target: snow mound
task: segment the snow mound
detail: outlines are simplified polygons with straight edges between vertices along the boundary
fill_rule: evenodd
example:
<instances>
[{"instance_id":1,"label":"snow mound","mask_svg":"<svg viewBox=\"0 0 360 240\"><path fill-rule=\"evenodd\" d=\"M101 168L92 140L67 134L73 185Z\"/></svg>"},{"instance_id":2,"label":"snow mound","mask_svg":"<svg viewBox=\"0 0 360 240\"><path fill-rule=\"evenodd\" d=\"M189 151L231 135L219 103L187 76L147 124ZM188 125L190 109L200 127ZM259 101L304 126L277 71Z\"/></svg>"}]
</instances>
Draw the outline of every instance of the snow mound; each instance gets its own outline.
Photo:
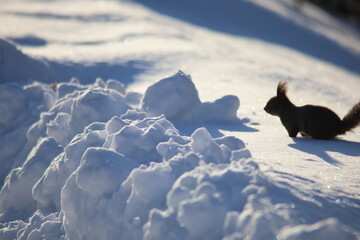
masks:
<instances>
[{"instance_id":1,"label":"snow mound","mask_svg":"<svg viewBox=\"0 0 360 240\"><path fill-rule=\"evenodd\" d=\"M146 92L142 104L142 109L151 116L157 116L163 113L169 120L182 120L201 123L214 123L233 122L237 120L237 111L240 105L239 99L235 96L231 95L225 96L213 102L208 102L202 103L199 98L197 89L193 83L190 76L185 74L181 71L177 71L176 73L169 77L163 79L149 87Z\"/></svg>"},{"instance_id":2,"label":"snow mound","mask_svg":"<svg viewBox=\"0 0 360 240\"><path fill-rule=\"evenodd\" d=\"M141 108L133 107L134 99L138 99L138 93L129 98L125 88L111 80L105 81L98 79L94 84L82 85L75 80L51 86L36 83L23 87L16 85L7 85L9 96L19 94L17 107L12 108L3 103L2 108L6 109L4 119L10 123L20 111L24 116L7 130L14 141L23 142L24 147L8 154L15 161L1 177L5 180L0 193L0 239L96 239L246 239L259 240L280 238L286 240L331 238L344 239L356 239L355 231L346 226L347 209L317 195L315 205L305 193L289 191L289 186L276 183L261 171L242 140L228 136L213 139L205 128L198 128L190 137L181 135L170 120L182 120L198 122L220 121L224 123L235 119L240 100L231 96L226 96L212 103L201 103L191 77L179 71L172 76L164 79L150 87L146 93ZM16 134L17 128L24 126L24 134ZM27 122L33 114L38 115L32 123ZM37 104L29 104L28 95L31 100L38 99ZM0 163L9 162L9 158L2 157ZM333 211L323 211L323 205ZM218 110L223 117L215 117ZM27 109L23 109L23 103L28 103ZM45 107L38 110L41 102Z\"/></svg>"}]
</instances>

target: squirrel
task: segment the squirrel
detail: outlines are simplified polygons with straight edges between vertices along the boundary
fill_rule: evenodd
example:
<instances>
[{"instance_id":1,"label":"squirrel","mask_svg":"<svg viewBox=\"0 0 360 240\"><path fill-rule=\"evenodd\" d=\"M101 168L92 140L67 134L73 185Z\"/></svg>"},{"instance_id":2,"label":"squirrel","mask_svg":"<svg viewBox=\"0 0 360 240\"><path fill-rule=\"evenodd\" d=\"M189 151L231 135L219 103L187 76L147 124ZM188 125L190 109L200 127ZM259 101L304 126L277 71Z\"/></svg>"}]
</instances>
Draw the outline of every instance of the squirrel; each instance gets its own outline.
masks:
<instances>
[{"instance_id":1,"label":"squirrel","mask_svg":"<svg viewBox=\"0 0 360 240\"><path fill-rule=\"evenodd\" d=\"M304 137L311 137L315 139L334 139L337 135L344 134L348 131L358 126L360 122L360 102L353 106L341 121L338 115L327 107L312 105L296 106L291 102L287 96L287 89L288 91L287 82L283 82L278 83L277 91L277 95L273 97L269 100L264 108L265 111L270 114L275 116L279 116L282 123L286 129L290 137L296 137L299 132Z\"/></svg>"}]
</instances>

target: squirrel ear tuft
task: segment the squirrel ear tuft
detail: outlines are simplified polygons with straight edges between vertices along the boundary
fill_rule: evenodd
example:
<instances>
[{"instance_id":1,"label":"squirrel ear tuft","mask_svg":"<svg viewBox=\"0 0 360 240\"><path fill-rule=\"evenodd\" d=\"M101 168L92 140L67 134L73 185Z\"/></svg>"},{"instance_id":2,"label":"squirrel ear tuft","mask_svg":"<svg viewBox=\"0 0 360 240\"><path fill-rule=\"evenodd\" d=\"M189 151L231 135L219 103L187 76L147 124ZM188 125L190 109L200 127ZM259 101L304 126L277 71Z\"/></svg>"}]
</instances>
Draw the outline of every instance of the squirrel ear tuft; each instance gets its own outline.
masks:
<instances>
[{"instance_id":1,"label":"squirrel ear tuft","mask_svg":"<svg viewBox=\"0 0 360 240\"><path fill-rule=\"evenodd\" d=\"M277 94L278 96L282 95L286 95L287 89L288 91L287 83L286 81L282 81L280 82L279 83L277 89Z\"/></svg>"}]
</instances>

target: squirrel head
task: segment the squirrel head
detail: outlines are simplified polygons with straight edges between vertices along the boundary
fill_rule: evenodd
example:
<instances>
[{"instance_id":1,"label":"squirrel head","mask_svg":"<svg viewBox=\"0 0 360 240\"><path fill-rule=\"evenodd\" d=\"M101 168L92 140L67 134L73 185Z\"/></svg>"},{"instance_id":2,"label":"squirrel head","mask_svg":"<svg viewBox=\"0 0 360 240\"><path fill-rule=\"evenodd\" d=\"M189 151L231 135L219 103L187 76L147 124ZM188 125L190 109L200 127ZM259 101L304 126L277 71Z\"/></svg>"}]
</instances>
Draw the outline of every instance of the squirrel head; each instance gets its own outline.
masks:
<instances>
[{"instance_id":1,"label":"squirrel head","mask_svg":"<svg viewBox=\"0 0 360 240\"><path fill-rule=\"evenodd\" d=\"M269 100L264 108L265 111L271 115L280 116L281 113L285 104L289 101L286 94L287 92L287 82L283 81L281 82L279 82L277 89L277 95L273 97Z\"/></svg>"}]
</instances>

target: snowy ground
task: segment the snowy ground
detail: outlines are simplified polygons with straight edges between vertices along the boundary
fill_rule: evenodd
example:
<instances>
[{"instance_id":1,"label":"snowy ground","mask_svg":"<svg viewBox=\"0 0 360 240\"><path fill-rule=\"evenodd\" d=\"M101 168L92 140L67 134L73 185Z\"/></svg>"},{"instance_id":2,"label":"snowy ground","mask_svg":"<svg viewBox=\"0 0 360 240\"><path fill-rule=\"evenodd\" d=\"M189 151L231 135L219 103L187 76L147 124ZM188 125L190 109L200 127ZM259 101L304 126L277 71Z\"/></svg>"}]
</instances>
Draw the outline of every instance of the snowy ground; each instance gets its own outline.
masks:
<instances>
[{"instance_id":1,"label":"snowy ground","mask_svg":"<svg viewBox=\"0 0 360 240\"><path fill-rule=\"evenodd\" d=\"M289 137L278 119L265 113L263 108L268 99L274 95L278 81L288 80L290 98L299 105L308 103L326 105L342 116L359 100L360 78L360 35L356 29L308 5L299 6L288 0L260 1L227 0L217 1L140 0L136 1L0 1L0 37L7 40L0 40L0 154L0 182L3 186L0 196L0 239L65 239L247 239L356 239L360 230L360 127L332 142ZM160 84L152 84L172 75ZM158 115L165 114L167 119Z\"/></svg>"}]
</instances>

